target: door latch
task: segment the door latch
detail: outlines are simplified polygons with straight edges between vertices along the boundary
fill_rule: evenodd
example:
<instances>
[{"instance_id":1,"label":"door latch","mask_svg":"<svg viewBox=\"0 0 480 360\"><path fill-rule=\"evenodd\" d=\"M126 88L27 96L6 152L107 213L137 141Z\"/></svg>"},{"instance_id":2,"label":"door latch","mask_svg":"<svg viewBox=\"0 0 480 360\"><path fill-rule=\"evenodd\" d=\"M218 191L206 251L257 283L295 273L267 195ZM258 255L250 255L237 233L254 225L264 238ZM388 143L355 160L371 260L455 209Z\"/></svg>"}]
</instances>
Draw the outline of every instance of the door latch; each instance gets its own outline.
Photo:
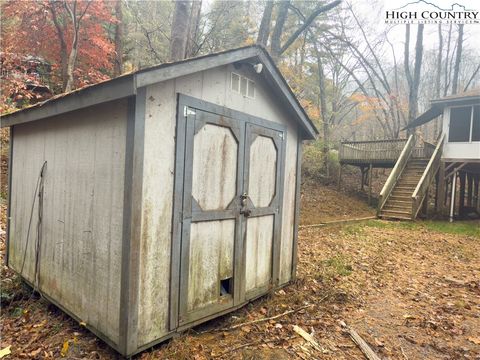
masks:
<instances>
[{"instance_id":1,"label":"door latch","mask_svg":"<svg viewBox=\"0 0 480 360\"><path fill-rule=\"evenodd\" d=\"M246 217L250 216L251 212L251 210L247 208L247 203L248 195L245 193L243 193L240 197L240 202L241 206L240 210L240 214L242 214Z\"/></svg>"}]
</instances>

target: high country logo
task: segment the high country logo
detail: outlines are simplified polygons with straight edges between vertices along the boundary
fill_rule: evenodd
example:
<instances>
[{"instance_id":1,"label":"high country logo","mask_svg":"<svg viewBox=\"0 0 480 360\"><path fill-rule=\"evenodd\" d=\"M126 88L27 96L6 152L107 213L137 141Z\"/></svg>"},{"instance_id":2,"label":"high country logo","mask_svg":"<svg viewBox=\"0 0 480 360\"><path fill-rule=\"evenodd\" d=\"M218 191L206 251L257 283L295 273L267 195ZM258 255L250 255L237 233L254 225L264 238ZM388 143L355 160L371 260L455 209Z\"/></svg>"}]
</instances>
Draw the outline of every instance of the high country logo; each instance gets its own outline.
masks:
<instances>
[{"instance_id":1,"label":"high country logo","mask_svg":"<svg viewBox=\"0 0 480 360\"><path fill-rule=\"evenodd\" d=\"M387 9L385 12L385 23L431 23L435 24L444 23L473 24L480 24L480 15L478 10L468 8L465 6L458 3L453 3L449 8L443 8L430 2L423 0L412 1L398 8L392 9Z\"/></svg>"}]
</instances>

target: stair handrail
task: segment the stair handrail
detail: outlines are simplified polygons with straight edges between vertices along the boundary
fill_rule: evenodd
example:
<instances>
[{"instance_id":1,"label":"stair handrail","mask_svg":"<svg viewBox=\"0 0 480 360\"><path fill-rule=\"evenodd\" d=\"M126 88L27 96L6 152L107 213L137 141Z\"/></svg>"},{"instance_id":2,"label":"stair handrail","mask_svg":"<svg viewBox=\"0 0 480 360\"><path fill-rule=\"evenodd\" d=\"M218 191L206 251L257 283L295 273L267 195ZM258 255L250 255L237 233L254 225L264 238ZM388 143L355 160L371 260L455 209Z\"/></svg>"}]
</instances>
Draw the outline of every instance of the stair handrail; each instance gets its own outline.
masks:
<instances>
[{"instance_id":1,"label":"stair handrail","mask_svg":"<svg viewBox=\"0 0 480 360\"><path fill-rule=\"evenodd\" d=\"M411 216L412 220L415 219L420 209L420 205L421 205L426 195L428 188L434 179L437 172L440 166L441 159L444 141L445 139L445 134L442 134L428 163L418 183L412 196L412 212Z\"/></svg>"},{"instance_id":2,"label":"stair handrail","mask_svg":"<svg viewBox=\"0 0 480 360\"><path fill-rule=\"evenodd\" d=\"M377 217L381 211L403 171L412 153L415 143L414 135L410 135L399 157L396 162L394 167L389 176L382 189L380 193L379 198L377 209Z\"/></svg>"}]
</instances>

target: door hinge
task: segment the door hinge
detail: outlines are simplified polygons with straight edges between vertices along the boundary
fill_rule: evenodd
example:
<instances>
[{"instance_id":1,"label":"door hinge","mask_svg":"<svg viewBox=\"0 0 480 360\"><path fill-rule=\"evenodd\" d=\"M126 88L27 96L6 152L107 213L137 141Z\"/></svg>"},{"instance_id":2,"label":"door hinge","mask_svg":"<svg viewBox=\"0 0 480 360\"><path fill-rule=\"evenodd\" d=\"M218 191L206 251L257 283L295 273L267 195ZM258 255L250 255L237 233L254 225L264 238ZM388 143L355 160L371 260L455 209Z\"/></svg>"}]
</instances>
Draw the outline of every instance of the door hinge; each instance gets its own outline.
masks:
<instances>
[{"instance_id":1,"label":"door hinge","mask_svg":"<svg viewBox=\"0 0 480 360\"><path fill-rule=\"evenodd\" d=\"M184 116L187 117L189 115L196 115L196 111L193 109L187 106L184 106Z\"/></svg>"}]
</instances>

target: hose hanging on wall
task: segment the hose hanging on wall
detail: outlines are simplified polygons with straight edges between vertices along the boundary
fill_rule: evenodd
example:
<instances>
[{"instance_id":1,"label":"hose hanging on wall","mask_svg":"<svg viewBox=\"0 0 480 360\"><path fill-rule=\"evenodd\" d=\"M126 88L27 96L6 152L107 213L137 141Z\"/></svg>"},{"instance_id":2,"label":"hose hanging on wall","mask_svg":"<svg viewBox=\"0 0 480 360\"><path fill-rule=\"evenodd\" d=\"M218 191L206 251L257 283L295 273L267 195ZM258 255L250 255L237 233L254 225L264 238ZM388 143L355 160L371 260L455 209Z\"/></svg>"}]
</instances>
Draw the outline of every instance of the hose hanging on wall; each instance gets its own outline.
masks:
<instances>
[{"instance_id":1,"label":"hose hanging on wall","mask_svg":"<svg viewBox=\"0 0 480 360\"><path fill-rule=\"evenodd\" d=\"M26 255L28 247L33 216L36 200L38 194L38 210L37 229L35 247L34 289L35 291L38 290L39 284L41 248L42 225L43 209L43 202L44 186L45 172L47 161L44 161L39 174L37 181L33 198L29 222L27 233L26 241L20 273L23 277L23 272L25 264L26 259Z\"/></svg>"}]
</instances>

